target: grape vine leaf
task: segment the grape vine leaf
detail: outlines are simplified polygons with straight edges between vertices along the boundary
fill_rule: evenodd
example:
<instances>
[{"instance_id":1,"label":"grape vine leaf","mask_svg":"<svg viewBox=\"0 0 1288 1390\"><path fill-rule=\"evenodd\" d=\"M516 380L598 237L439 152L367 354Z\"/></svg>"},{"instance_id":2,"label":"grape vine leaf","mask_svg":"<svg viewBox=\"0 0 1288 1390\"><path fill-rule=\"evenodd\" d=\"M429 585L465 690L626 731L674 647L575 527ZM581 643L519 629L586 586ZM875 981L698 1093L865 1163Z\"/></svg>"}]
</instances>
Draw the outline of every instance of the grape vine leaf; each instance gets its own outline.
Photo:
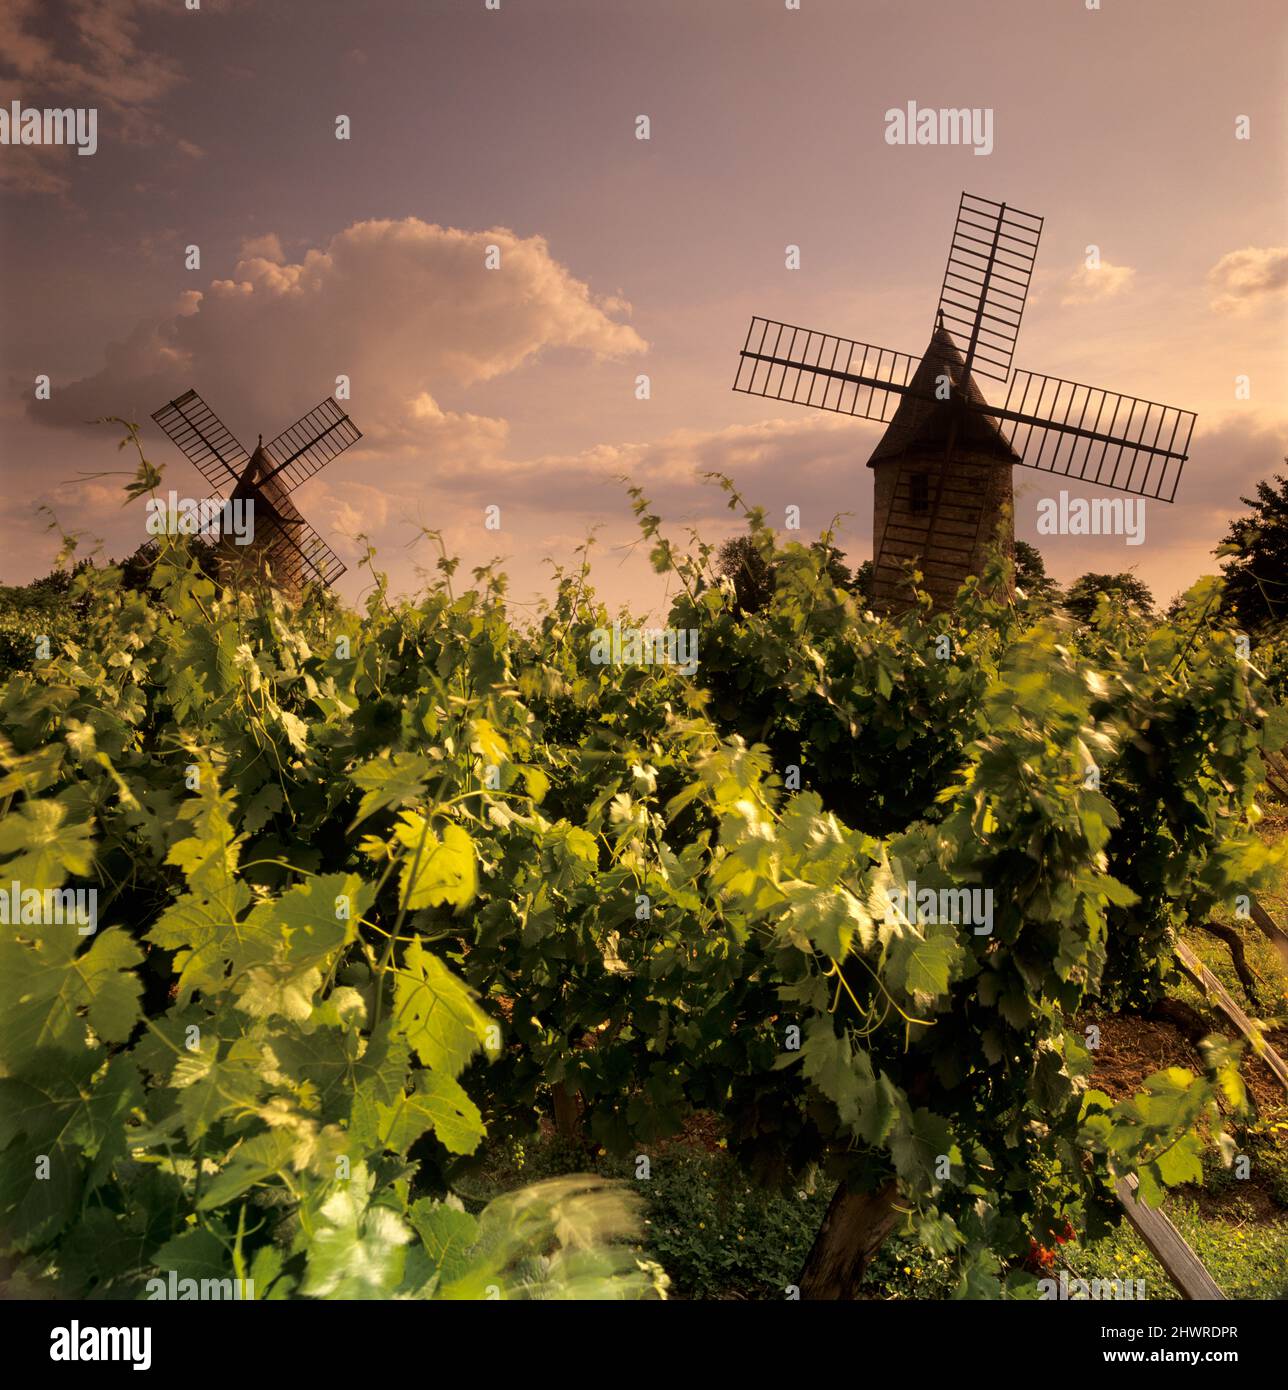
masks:
<instances>
[{"instance_id":1,"label":"grape vine leaf","mask_svg":"<svg viewBox=\"0 0 1288 1390\"><path fill-rule=\"evenodd\" d=\"M350 772L350 781L364 791L357 813L350 825L350 831L376 811L388 807L396 807L419 798L424 794L431 768L430 760L420 753L395 751L391 756L374 759Z\"/></svg>"},{"instance_id":2,"label":"grape vine leaf","mask_svg":"<svg viewBox=\"0 0 1288 1390\"><path fill-rule=\"evenodd\" d=\"M477 1239L478 1225L476 1218L457 1205L452 1205L453 1198L441 1201L422 1197L410 1209L409 1218L441 1283L446 1284L463 1275L469 1267L471 1248Z\"/></svg>"},{"instance_id":3,"label":"grape vine leaf","mask_svg":"<svg viewBox=\"0 0 1288 1390\"><path fill-rule=\"evenodd\" d=\"M133 969L143 959L135 943L118 927L99 934L88 949L77 955L77 948L83 941L73 924L45 928L37 941L29 945L11 937L0 941L0 987L3 991L3 1005L0 1009L0 1064L14 1072L41 1049L55 1047L73 1051L84 1047L86 1021L103 1042L125 1042L138 1019L141 984Z\"/></svg>"},{"instance_id":4,"label":"grape vine leaf","mask_svg":"<svg viewBox=\"0 0 1288 1390\"><path fill-rule=\"evenodd\" d=\"M878 1077L867 1052L853 1047L848 1034L837 1036L828 1017L816 1017L807 1024L802 1049L804 1075L836 1106L841 1122L869 1145L876 1146L884 1142L895 1121L900 1098L899 1093L884 1073Z\"/></svg>"},{"instance_id":5,"label":"grape vine leaf","mask_svg":"<svg viewBox=\"0 0 1288 1390\"><path fill-rule=\"evenodd\" d=\"M487 1037L491 1022L476 1003L470 989L435 955L425 951L417 939L408 946L403 965L396 978L394 1026L415 1051L425 1066L454 1078Z\"/></svg>"},{"instance_id":6,"label":"grape vine leaf","mask_svg":"<svg viewBox=\"0 0 1288 1390\"><path fill-rule=\"evenodd\" d=\"M152 1254L151 1262L154 1267L166 1273L173 1270L178 1278L207 1279L221 1279L231 1276L232 1270L229 1246L211 1229L192 1227L169 1239ZM217 1222L212 1224L217 1229L222 1229Z\"/></svg>"},{"instance_id":7,"label":"grape vine leaf","mask_svg":"<svg viewBox=\"0 0 1288 1390\"><path fill-rule=\"evenodd\" d=\"M198 1204L199 1210L213 1210L230 1202L253 1186L285 1171L291 1166L297 1144L295 1136L283 1129L273 1129L249 1138L235 1152L235 1158L214 1177Z\"/></svg>"},{"instance_id":8,"label":"grape vine leaf","mask_svg":"<svg viewBox=\"0 0 1288 1390\"><path fill-rule=\"evenodd\" d=\"M472 1154L486 1135L479 1110L460 1085L444 1072L422 1072L417 1074L415 1089L409 1094L401 1092L391 1105L377 1104L380 1141L393 1152L404 1154L425 1131L432 1128L440 1142L451 1152L459 1155Z\"/></svg>"},{"instance_id":9,"label":"grape vine leaf","mask_svg":"<svg viewBox=\"0 0 1288 1390\"><path fill-rule=\"evenodd\" d=\"M802 882L784 885L789 901L786 918L791 930L835 960L841 961L848 955L856 938L862 947L870 946L875 938L875 928L872 920L857 898L844 887L822 887Z\"/></svg>"},{"instance_id":10,"label":"grape vine leaf","mask_svg":"<svg viewBox=\"0 0 1288 1390\"><path fill-rule=\"evenodd\" d=\"M888 925L881 930L886 942L886 980L889 987L909 994L917 1008L927 1008L947 995L954 969L962 958L962 947L953 926L948 923L924 923L920 929L902 924Z\"/></svg>"},{"instance_id":11,"label":"grape vine leaf","mask_svg":"<svg viewBox=\"0 0 1288 1390\"><path fill-rule=\"evenodd\" d=\"M475 897L478 884L474 850L469 834L460 826L453 823L444 826L441 840L418 813L404 811L394 833L406 848L401 880L401 899L403 906L410 910L439 905L465 906Z\"/></svg>"},{"instance_id":12,"label":"grape vine leaf","mask_svg":"<svg viewBox=\"0 0 1288 1390\"><path fill-rule=\"evenodd\" d=\"M386 1207L367 1205L373 1184L365 1165L357 1165L350 1180L330 1195L323 1204L307 1245L307 1273L302 1291L306 1296L339 1299L381 1299L389 1296L401 1280L411 1232L394 1211Z\"/></svg>"},{"instance_id":13,"label":"grape vine leaf","mask_svg":"<svg viewBox=\"0 0 1288 1390\"><path fill-rule=\"evenodd\" d=\"M208 1035L200 1050L179 1057L169 1083L179 1092L178 1105L189 1140L198 1141L218 1120L249 1111L266 1088L260 1046L251 1039L237 1039L228 1048L223 1058L217 1059L218 1039Z\"/></svg>"},{"instance_id":14,"label":"grape vine leaf","mask_svg":"<svg viewBox=\"0 0 1288 1390\"><path fill-rule=\"evenodd\" d=\"M5 875L25 887L40 890L59 888L68 874L88 877L92 866L91 822L68 822L69 808L59 800L47 798L22 803L0 823L0 855L13 855L4 865Z\"/></svg>"},{"instance_id":15,"label":"grape vine leaf","mask_svg":"<svg viewBox=\"0 0 1288 1390\"><path fill-rule=\"evenodd\" d=\"M11 1247L24 1250L56 1234L73 1219L87 1190L92 1190L126 1150L125 1116L142 1101L138 1072L129 1058L120 1055L99 1071L102 1055L83 1048L78 1055L44 1052L29 1060L25 1078L0 1077L0 1147L5 1153L0 1168L0 1224Z\"/></svg>"},{"instance_id":16,"label":"grape vine leaf","mask_svg":"<svg viewBox=\"0 0 1288 1390\"><path fill-rule=\"evenodd\" d=\"M953 1166L961 1163L961 1155L953 1140L952 1130L948 1120L924 1108L905 1113L889 1139L889 1147L901 1181L914 1191L928 1191L942 1180L936 1176L936 1167L939 1160L946 1157Z\"/></svg>"}]
</instances>

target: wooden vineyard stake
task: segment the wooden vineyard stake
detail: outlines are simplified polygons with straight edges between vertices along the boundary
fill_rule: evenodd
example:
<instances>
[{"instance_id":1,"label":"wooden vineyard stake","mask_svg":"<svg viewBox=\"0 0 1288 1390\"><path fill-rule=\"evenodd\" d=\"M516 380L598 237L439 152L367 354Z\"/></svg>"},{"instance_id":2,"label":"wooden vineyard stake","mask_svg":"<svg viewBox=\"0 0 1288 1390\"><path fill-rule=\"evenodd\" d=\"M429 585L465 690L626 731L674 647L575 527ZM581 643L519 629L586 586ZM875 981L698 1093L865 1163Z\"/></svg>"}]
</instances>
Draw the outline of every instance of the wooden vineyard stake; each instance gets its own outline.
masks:
<instances>
[{"instance_id":1,"label":"wooden vineyard stake","mask_svg":"<svg viewBox=\"0 0 1288 1390\"><path fill-rule=\"evenodd\" d=\"M1181 969L1252 1045L1253 1051L1269 1068L1288 1092L1288 1064L1282 1059L1249 1017L1240 1007L1221 983L1184 942L1177 942L1176 959Z\"/></svg>"},{"instance_id":2,"label":"wooden vineyard stake","mask_svg":"<svg viewBox=\"0 0 1288 1390\"><path fill-rule=\"evenodd\" d=\"M1168 1217L1162 1211L1150 1208L1140 1200L1137 1179L1130 1175L1116 1182L1116 1191L1127 1218L1150 1251L1162 1266L1184 1299L1204 1301L1224 1300L1225 1296L1203 1264Z\"/></svg>"},{"instance_id":3,"label":"wooden vineyard stake","mask_svg":"<svg viewBox=\"0 0 1288 1390\"><path fill-rule=\"evenodd\" d=\"M1170 1219L1160 1210L1153 1210L1140 1201L1137 1180L1130 1176L1116 1183L1117 1195L1127 1217L1147 1247L1163 1267L1183 1298L1193 1300L1223 1300L1225 1296ZM1175 955L1180 968L1252 1045L1254 1051L1288 1090L1288 1066L1222 984L1185 943L1178 941ZM1254 906L1252 914L1268 935L1275 939L1285 935L1262 909Z\"/></svg>"},{"instance_id":4,"label":"wooden vineyard stake","mask_svg":"<svg viewBox=\"0 0 1288 1390\"><path fill-rule=\"evenodd\" d=\"M1266 768L1266 783L1282 802L1288 803L1288 760L1280 753L1266 750L1261 754Z\"/></svg>"},{"instance_id":5,"label":"wooden vineyard stake","mask_svg":"<svg viewBox=\"0 0 1288 1390\"><path fill-rule=\"evenodd\" d=\"M1250 908L1253 921L1263 933L1277 948L1285 966L1288 967L1288 933L1283 930L1260 904L1253 900Z\"/></svg>"}]
</instances>

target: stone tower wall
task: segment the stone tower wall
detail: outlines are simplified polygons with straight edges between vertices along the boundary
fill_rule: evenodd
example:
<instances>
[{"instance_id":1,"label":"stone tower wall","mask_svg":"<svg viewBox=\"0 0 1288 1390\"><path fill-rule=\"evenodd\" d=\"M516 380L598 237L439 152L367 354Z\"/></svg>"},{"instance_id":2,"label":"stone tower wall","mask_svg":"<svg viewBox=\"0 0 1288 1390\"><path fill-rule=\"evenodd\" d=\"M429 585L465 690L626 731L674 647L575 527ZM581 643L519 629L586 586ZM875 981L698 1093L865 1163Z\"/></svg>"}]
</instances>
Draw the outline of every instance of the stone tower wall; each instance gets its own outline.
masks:
<instances>
[{"instance_id":1,"label":"stone tower wall","mask_svg":"<svg viewBox=\"0 0 1288 1390\"><path fill-rule=\"evenodd\" d=\"M942 451L905 453L875 462L873 542L874 563L873 606L886 611L907 605L909 593L903 565L910 560L924 573L923 585L938 606L949 606L958 587L969 574L982 572L985 556L1003 516L1013 517L1012 467L994 454L960 447L954 450L932 535L929 530L944 459ZM924 510L917 511L915 475L923 475ZM1013 550L1013 523L1006 524L1003 543Z\"/></svg>"}]
</instances>

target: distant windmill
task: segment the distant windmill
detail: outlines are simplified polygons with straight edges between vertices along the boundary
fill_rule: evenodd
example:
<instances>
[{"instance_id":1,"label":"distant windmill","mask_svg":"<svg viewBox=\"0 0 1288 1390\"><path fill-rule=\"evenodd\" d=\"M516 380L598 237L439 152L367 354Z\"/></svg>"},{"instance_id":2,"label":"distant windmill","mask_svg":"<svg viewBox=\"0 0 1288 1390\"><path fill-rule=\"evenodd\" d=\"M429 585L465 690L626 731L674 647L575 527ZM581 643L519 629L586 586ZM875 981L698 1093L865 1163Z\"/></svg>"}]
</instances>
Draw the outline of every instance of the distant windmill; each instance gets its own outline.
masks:
<instances>
[{"instance_id":1,"label":"distant windmill","mask_svg":"<svg viewBox=\"0 0 1288 1390\"><path fill-rule=\"evenodd\" d=\"M1012 502L1011 468L1015 464L1168 503L1175 496L1196 416L1190 412L1011 367L1043 220L1000 203L962 193L930 345L920 362L906 354L754 316L741 357L734 390L881 421L889 425L867 463L875 472L873 595L875 606L889 609L906 595L903 564L915 560L936 603L947 604L968 574L981 572L988 545ZM971 372L1010 383L1004 407L989 405Z\"/></svg>"},{"instance_id":2,"label":"distant windmill","mask_svg":"<svg viewBox=\"0 0 1288 1390\"><path fill-rule=\"evenodd\" d=\"M301 515L289 497L293 491L361 437L361 433L331 396L265 446L261 438L250 456L194 389L159 409L152 417L221 496L221 490L231 485L233 500L249 499L253 502L254 539L246 554L237 557L241 564L269 569L277 583L297 591L309 582L332 583L346 567ZM232 546L224 546L225 559L236 553Z\"/></svg>"}]
</instances>

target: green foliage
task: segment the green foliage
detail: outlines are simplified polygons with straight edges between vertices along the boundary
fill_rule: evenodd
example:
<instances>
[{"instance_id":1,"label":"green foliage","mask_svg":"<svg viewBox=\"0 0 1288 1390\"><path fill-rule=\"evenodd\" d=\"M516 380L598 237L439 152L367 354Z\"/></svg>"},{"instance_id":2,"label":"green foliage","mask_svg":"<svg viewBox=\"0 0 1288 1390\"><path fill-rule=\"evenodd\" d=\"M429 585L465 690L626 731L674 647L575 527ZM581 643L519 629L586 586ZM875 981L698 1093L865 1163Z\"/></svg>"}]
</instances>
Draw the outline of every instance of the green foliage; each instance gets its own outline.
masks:
<instances>
[{"instance_id":1,"label":"green foliage","mask_svg":"<svg viewBox=\"0 0 1288 1390\"><path fill-rule=\"evenodd\" d=\"M1106 961L1119 958L1122 989L1144 988L1168 967L1167 924L1273 867L1250 836L1268 706L1254 670L1219 632L1167 626L1139 638L1103 620L1078 637L1056 619L1032 625L1007 597L1001 560L945 614L920 601L898 621L877 620L831 579L829 545L777 545L756 512L747 518L774 593L749 612L702 545L682 556L635 492L640 528L680 587L670 623L700 632L700 671L592 663L592 634L612 622L580 573L557 573L554 603L526 630L508 620L503 579L485 568L457 595L452 561L417 600L393 603L379 577L361 616L316 593L298 602L220 588L184 546L162 548L143 593L121 588L115 571L84 570L70 592L86 609L84 637L0 687L1 876L99 891L99 932L6 924L0 995L0 1067L7 1096L0 1224L22 1280L76 1293L132 1294L175 1255L256 1280L266 1296L465 1296L659 1290L657 1270L636 1267L620 1243L630 1215L610 1193L564 1187L509 1200L475 1227L447 1199L484 1135L528 1134L556 1085L581 1095L590 1136L619 1153L674 1132L693 1106L727 1116L733 1153L764 1184L897 1179L915 1236L969 1296L1001 1296L1033 1230L1104 1214L1113 1176L1135 1170L1146 1187L1189 1179L1198 1131L1221 1132L1218 1096L1231 1101L1230 1057L1215 1051L1206 1075L1162 1074L1132 1106L1109 1106L1086 1088L1090 1062L1068 1020L1104 988ZM905 914L893 900L910 882L992 892L991 931Z\"/></svg>"},{"instance_id":2,"label":"green foliage","mask_svg":"<svg viewBox=\"0 0 1288 1390\"><path fill-rule=\"evenodd\" d=\"M775 586L775 574L771 564L761 552L753 534L731 537L719 547L716 564L717 573L732 584L739 609L745 612L755 612L771 600ZM858 573L852 575L841 552L831 543L829 536L810 545L821 561L827 580L837 588L851 590L862 595L866 603L870 584L871 561L864 562Z\"/></svg>"},{"instance_id":3,"label":"green foliage","mask_svg":"<svg viewBox=\"0 0 1288 1390\"><path fill-rule=\"evenodd\" d=\"M1109 849L1122 881L1134 892L1135 902L1112 911L1112 947L1107 979L1112 999L1156 998L1170 967L1167 945L1176 930L1273 884L1286 860L1283 847L1271 848L1254 831L1262 816L1258 801L1264 780L1263 753L1282 744L1288 732L1284 710L1263 678L1261 651L1242 656L1237 638L1220 619L1221 582L1206 578L1184 595L1173 619L1138 633L1134 617L1105 611L1077 643L1101 674L1091 707L1095 718L1118 725L1114 748L1094 759L1102 790L1120 816Z\"/></svg>"},{"instance_id":4,"label":"green foliage","mask_svg":"<svg viewBox=\"0 0 1288 1390\"><path fill-rule=\"evenodd\" d=\"M294 627L280 603L257 610L235 595L216 593L196 562L175 551L157 561L152 596L121 590L111 572L82 571L71 595L88 601L84 642L12 678L0 695L4 731L0 874L25 888L60 890L73 883L99 894L100 929L87 935L73 921L6 921L0 941L0 1222L14 1286L74 1296L144 1296L151 1279L167 1274L251 1280L259 1297L631 1297L666 1291L658 1270L637 1263L624 1243L639 1221L627 1195L583 1180L506 1195L476 1219L420 1189L412 1148L443 1164L474 1152L486 1133L481 1112L459 1079L491 1037L492 1021L458 972L428 947L427 911L468 909L478 893L477 846L465 809L423 799L419 762L373 778L365 725L353 720L361 658L348 662L344 695L309 647L324 637L307 611ZM344 837L362 797L387 824L384 837ZM464 715L448 741L470 763L483 724ZM365 989L338 981L339 970L360 968ZM391 811L410 798L421 811Z\"/></svg>"},{"instance_id":5,"label":"green foliage","mask_svg":"<svg viewBox=\"0 0 1288 1390\"><path fill-rule=\"evenodd\" d=\"M68 602L68 593L73 579L70 570L55 570L49 576L25 586L0 586L0 674L30 669L46 646L50 654L75 641L82 629L82 613Z\"/></svg>"},{"instance_id":6,"label":"green foliage","mask_svg":"<svg viewBox=\"0 0 1288 1390\"><path fill-rule=\"evenodd\" d=\"M1015 582L1025 601L1037 612L1049 611L1050 607L1061 600L1060 585L1047 574L1042 554L1034 545L1017 538L1014 542Z\"/></svg>"},{"instance_id":7,"label":"green foliage","mask_svg":"<svg viewBox=\"0 0 1288 1390\"><path fill-rule=\"evenodd\" d=\"M1251 632L1284 632L1288 625L1288 475L1276 475L1272 481L1258 481L1255 498L1240 498L1251 514L1231 521L1218 553L1230 556L1222 566L1225 582L1223 608L1232 618Z\"/></svg>"},{"instance_id":8,"label":"green foliage","mask_svg":"<svg viewBox=\"0 0 1288 1390\"><path fill-rule=\"evenodd\" d=\"M667 1270L674 1296L689 1299L730 1298L781 1300L796 1279L825 1213L830 1194L819 1189L770 1192L751 1181L724 1150L701 1151L682 1143L668 1145L651 1156L647 1178L641 1177L634 1157L588 1156L584 1149L554 1139L537 1137L492 1146L486 1157L486 1168L472 1187L489 1191L580 1170L589 1162L600 1176L630 1184L644 1204L640 1235L642 1254Z\"/></svg>"},{"instance_id":9,"label":"green foliage","mask_svg":"<svg viewBox=\"0 0 1288 1390\"><path fill-rule=\"evenodd\" d=\"M1101 606L1106 603L1111 607L1124 608L1141 618L1148 618L1152 613L1154 606L1153 596L1148 587L1138 578L1129 572L1106 574L1088 572L1072 582L1064 594L1063 607L1073 617L1084 623L1091 621Z\"/></svg>"}]
</instances>

